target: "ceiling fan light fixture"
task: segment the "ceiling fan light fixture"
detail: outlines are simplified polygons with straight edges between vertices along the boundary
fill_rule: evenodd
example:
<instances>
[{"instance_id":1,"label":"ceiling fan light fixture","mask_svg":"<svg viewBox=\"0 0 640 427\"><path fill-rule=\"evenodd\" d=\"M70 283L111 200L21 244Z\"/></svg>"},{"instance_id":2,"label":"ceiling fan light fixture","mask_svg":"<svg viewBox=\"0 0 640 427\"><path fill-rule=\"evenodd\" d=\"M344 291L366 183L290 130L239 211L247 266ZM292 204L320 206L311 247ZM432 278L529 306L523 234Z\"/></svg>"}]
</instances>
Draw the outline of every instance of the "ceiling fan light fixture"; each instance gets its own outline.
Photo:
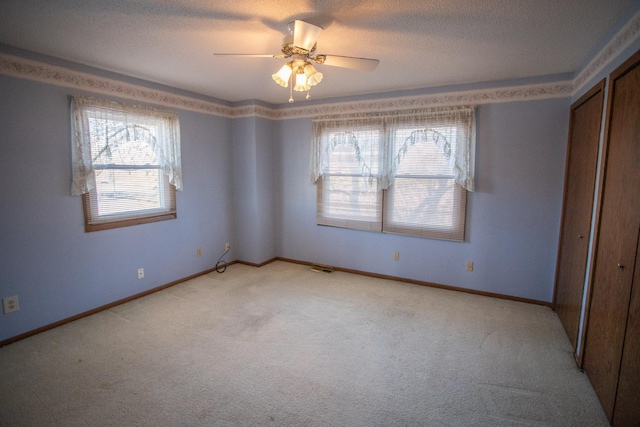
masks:
<instances>
[{"instance_id":1,"label":"ceiling fan light fixture","mask_svg":"<svg viewBox=\"0 0 640 427\"><path fill-rule=\"evenodd\" d=\"M293 70L290 62L283 65L278 72L272 75L273 80L279 85L286 88L290 79Z\"/></svg>"},{"instance_id":2,"label":"ceiling fan light fixture","mask_svg":"<svg viewBox=\"0 0 640 427\"><path fill-rule=\"evenodd\" d=\"M282 66L279 71L272 75L272 79L280 86L289 89L290 93L289 102L293 102L293 91L307 92L306 98L310 100L310 88L319 84L323 78L323 74L314 68L313 63L345 68L361 71L373 71L377 66L380 60L346 56L320 54L316 53L317 45L317 40L323 30L323 28L298 19L287 24L288 34L282 39L281 54L274 55L256 54L213 54L218 55L266 58L264 57L286 59L287 63Z\"/></svg>"},{"instance_id":3,"label":"ceiling fan light fixture","mask_svg":"<svg viewBox=\"0 0 640 427\"><path fill-rule=\"evenodd\" d=\"M308 83L306 74L302 70L301 72L300 70L296 72L295 79L295 85L293 89L296 91L300 92L307 91L310 89L310 85Z\"/></svg>"},{"instance_id":4,"label":"ceiling fan light fixture","mask_svg":"<svg viewBox=\"0 0 640 427\"><path fill-rule=\"evenodd\" d=\"M304 68L304 73L306 77L308 86L314 86L321 82L323 78L323 74L317 71L313 65L309 63L307 63Z\"/></svg>"}]
</instances>

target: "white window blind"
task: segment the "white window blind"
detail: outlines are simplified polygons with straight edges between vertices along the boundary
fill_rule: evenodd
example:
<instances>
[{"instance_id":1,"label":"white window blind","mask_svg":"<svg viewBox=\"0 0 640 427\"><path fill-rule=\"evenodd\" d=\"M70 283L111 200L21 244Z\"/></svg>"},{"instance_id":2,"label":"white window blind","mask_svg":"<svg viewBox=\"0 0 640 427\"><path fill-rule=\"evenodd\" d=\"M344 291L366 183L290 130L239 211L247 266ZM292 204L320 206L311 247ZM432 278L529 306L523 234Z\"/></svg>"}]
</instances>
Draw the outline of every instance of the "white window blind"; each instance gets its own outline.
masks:
<instances>
[{"instance_id":1,"label":"white window blind","mask_svg":"<svg viewBox=\"0 0 640 427\"><path fill-rule=\"evenodd\" d=\"M318 224L374 231L380 231L382 223L381 209L382 200L378 182L381 170L380 163L380 155L382 147L382 129L374 125L362 126L349 132L338 128L326 131L323 136L326 142L326 160L323 170L323 176L318 188Z\"/></svg>"},{"instance_id":2,"label":"white window blind","mask_svg":"<svg viewBox=\"0 0 640 427\"><path fill-rule=\"evenodd\" d=\"M466 202L466 190L474 191L473 160L475 132L474 108L459 107L443 109L343 117L327 117L314 120L314 137L311 156L311 180L317 183L318 224L373 231L404 234L422 237L462 241L464 237Z\"/></svg>"}]
</instances>

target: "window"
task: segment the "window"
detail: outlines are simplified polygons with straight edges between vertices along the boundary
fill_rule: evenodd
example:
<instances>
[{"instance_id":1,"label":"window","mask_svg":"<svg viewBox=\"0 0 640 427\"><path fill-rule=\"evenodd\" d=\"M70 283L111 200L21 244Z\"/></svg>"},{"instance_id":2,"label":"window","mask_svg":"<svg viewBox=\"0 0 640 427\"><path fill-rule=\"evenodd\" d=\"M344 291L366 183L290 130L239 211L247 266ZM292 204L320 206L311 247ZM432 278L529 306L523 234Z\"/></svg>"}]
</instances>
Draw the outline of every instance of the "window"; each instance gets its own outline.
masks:
<instances>
[{"instance_id":1,"label":"window","mask_svg":"<svg viewBox=\"0 0 640 427\"><path fill-rule=\"evenodd\" d=\"M382 170L380 163L380 155L382 147L382 130L372 126L363 125L351 132L346 132L339 128L328 130L326 135L328 144L327 157L323 175L318 186L318 224L327 225L373 231L379 231L382 223L382 195L378 188L378 182L374 177L379 176Z\"/></svg>"},{"instance_id":2,"label":"window","mask_svg":"<svg viewBox=\"0 0 640 427\"><path fill-rule=\"evenodd\" d=\"M473 108L460 107L424 111L340 117L327 117L313 120L314 133L311 162L311 180L317 183L317 224L372 231L412 235L420 237L464 241L466 190L473 191L473 160L475 125Z\"/></svg>"},{"instance_id":3,"label":"window","mask_svg":"<svg viewBox=\"0 0 640 427\"><path fill-rule=\"evenodd\" d=\"M177 218L175 190L181 188L180 145L178 117L175 113L161 111L146 107L124 105L109 101L102 101L91 98L73 97L72 102L73 150L73 173L72 194L82 194L84 210L86 231L94 231Z\"/></svg>"}]
</instances>

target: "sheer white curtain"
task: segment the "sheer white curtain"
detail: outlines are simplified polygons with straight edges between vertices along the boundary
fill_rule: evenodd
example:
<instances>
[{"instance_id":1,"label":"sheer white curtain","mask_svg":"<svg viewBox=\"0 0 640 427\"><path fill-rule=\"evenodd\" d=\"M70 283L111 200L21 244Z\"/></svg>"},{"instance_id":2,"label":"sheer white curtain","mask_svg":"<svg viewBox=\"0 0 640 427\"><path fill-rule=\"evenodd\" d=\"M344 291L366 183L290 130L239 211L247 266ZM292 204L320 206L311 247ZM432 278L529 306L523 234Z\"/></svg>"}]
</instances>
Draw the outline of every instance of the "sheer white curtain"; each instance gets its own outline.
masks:
<instances>
[{"instance_id":1,"label":"sheer white curtain","mask_svg":"<svg viewBox=\"0 0 640 427\"><path fill-rule=\"evenodd\" d=\"M94 188L94 160L91 148L91 138L90 119L122 123L124 129L134 128L146 123L153 123L157 128L157 132L151 140L158 164L171 183L178 190L182 190L182 180L179 119L176 113L154 109L150 107L124 104L106 100L100 100L89 97L74 96L71 103L72 151L72 185L71 192L74 196L87 193ZM105 149L109 149L107 142Z\"/></svg>"},{"instance_id":2,"label":"sheer white curtain","mask_svg":"<svg viewBox=\"0 0 640 427\"><path fill-rule=\"evenodd\" d=\"M387 117L386 122L391 132L390 142L393 157L389 166L391 181L392 182L407 152L413 145L426 141L432 141L446 160L454 174L454 181L468 191L474 191L475 115L475 109L471 107L448 107L435 109L401 112ZM412 130L411 134L406 137L399 138L401 128Z\"/></svg>"},{"instance_id":3,"label":"sheer white curtain","mask_svg":"<svg viewBox=\"0 0 640 427\"><path fill-rule=\"evenodd\" d=\"M475 115L475 107L445 107L430 109L403 111L391 113L376 113L341 116L325 116L313 120L313 130L310 160L310 178L312 183L316 183L320 177L329 172L329 160L333 151L344 135L365 129L377 129L381 136L380 152L366 151L363 146L367 141L362 140L351 143L358 154L361 167L361 176L376 180L379 189L386 189L393 184L395 174L409 147L417 142L417 137L407 139L401 143L394 141L395 130L402 128L410 128L422 131L425 137L435 142L449 161L454 172L455 182L468 191L474 191Z\"/></svg>"},{"instance_id":4,"label":"sheer white curtain","mask_svg":"<svg viewBox=\"0 0 640 427\"><path fill-rule=\"evenodd\" d=\"M331 171L331 158L333 153L346 144L353 155L349 167L351 173L356 173L363 177L368 178L371 183L375 180L380 188L386 188L388 184L386 175L388 168L384 168L387 160L384 140L385 124L384 117L357 115L342 117L326 117L313 120L313 138L311 152L311 168L310 177L313 184L323 175Z\"/></svg>"}]
</instances>

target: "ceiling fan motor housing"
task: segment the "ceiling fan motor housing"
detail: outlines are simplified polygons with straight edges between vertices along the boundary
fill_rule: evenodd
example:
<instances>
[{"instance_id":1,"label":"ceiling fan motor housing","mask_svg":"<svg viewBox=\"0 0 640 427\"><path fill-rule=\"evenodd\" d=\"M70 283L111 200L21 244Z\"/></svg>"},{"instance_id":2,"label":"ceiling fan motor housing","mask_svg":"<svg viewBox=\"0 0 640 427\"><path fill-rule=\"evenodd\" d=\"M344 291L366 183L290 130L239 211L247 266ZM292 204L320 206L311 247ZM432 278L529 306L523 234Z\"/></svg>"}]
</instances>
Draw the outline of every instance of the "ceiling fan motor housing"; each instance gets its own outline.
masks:
<instances>
[{"instance_id":1,"label":"ceiling fan motor housing","mask_svg":"<svg viewBox=\"0 0 640 427\"><path fill-rule=\"evenodd\" d=\"M316 49L316 45L315 43L310 51L301 47L295 46L294 41L294 36L291 34L283 37L282 42L282 46L281 50L286 56L299 55L312 56Z\"/></svg>"}]
</instances>

